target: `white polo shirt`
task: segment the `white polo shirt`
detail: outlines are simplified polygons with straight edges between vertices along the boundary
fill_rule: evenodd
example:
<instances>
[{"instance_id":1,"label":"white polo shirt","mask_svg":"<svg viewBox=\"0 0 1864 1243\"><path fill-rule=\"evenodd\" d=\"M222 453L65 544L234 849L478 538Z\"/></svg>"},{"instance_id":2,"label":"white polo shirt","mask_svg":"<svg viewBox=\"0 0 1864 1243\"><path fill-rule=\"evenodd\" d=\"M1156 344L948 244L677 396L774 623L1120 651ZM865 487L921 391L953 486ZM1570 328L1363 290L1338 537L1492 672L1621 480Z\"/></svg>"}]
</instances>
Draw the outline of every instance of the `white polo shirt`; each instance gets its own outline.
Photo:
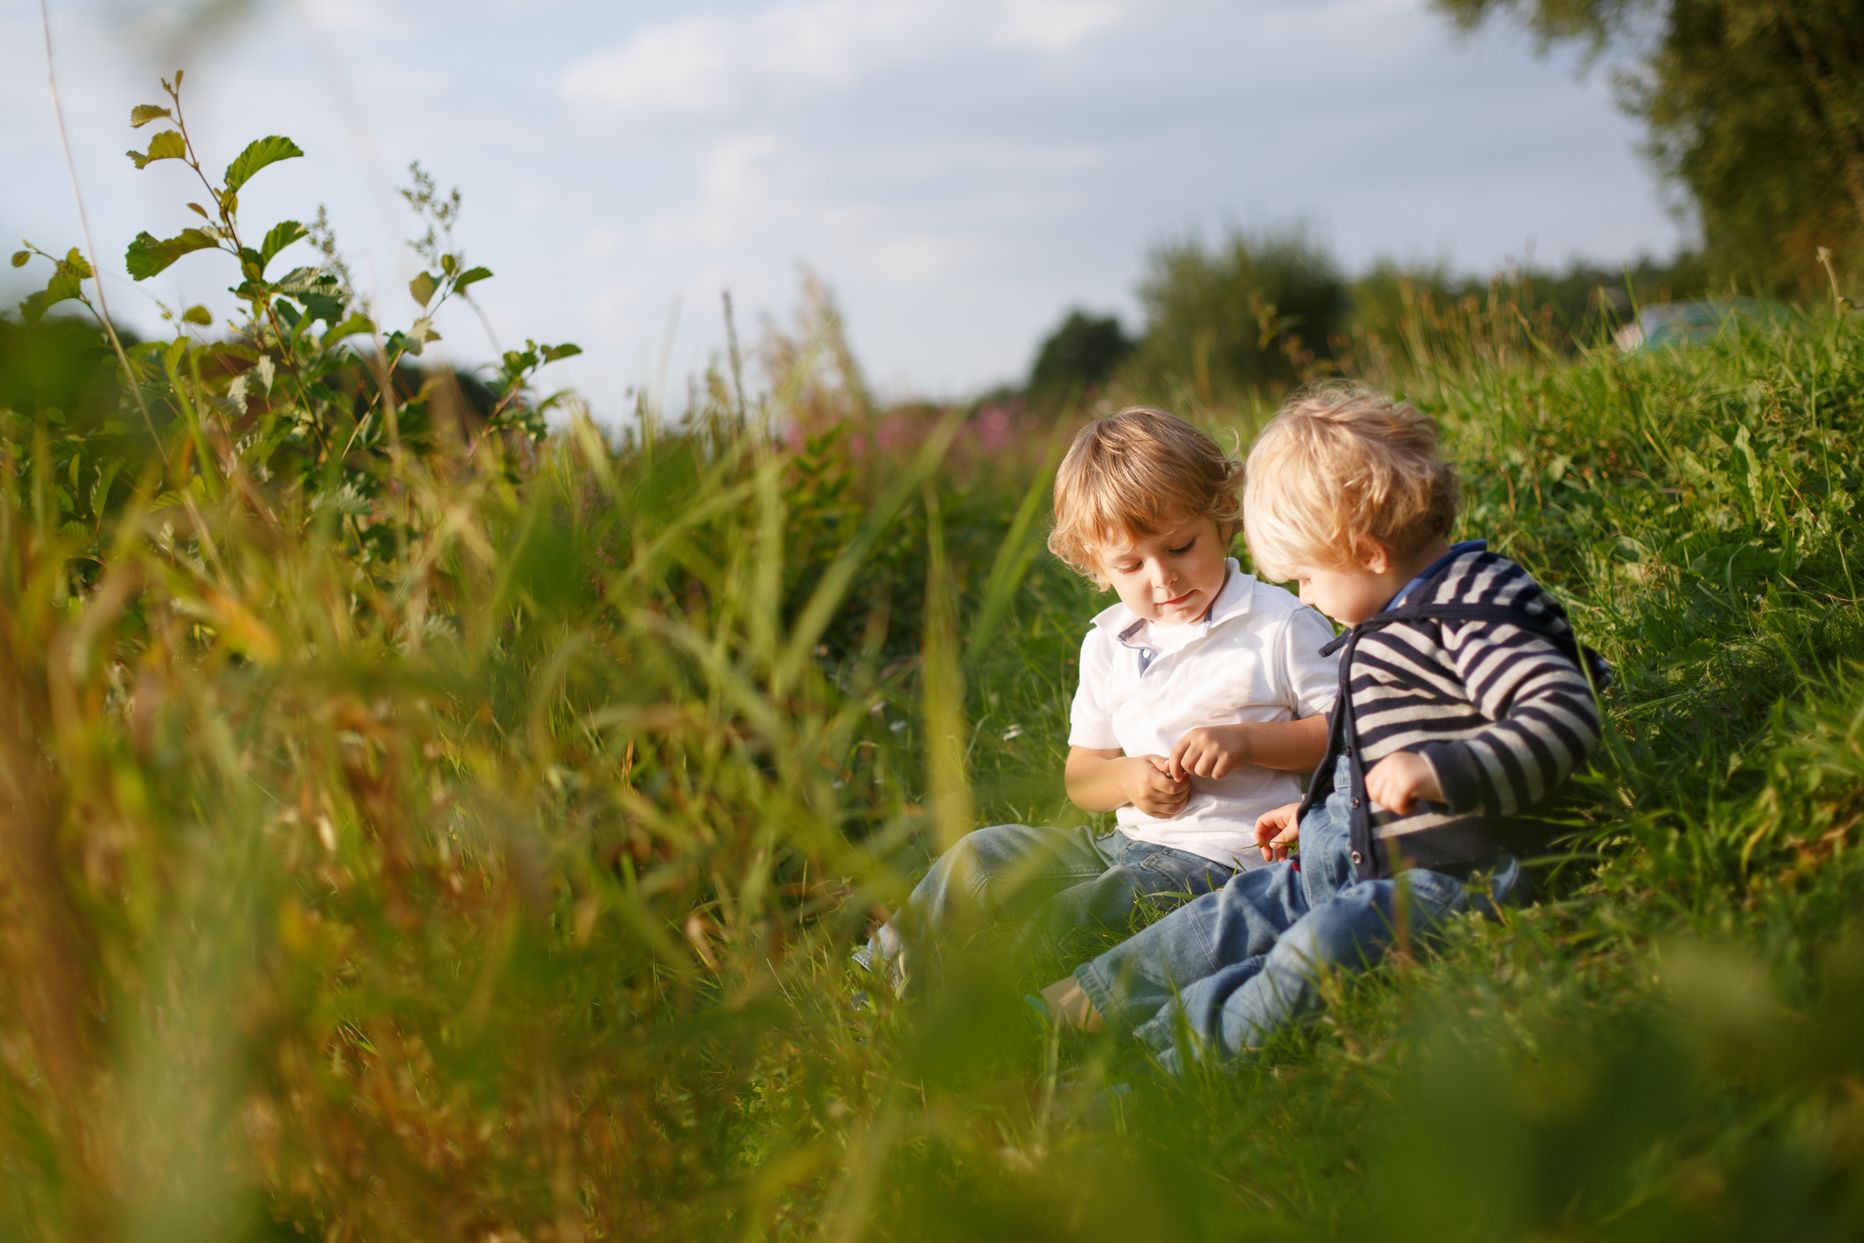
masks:
<instances>
[{"instance_id":1,"label":"white polo shirt","mask_svg":"<svg viewBox=\"0 0 1864 1243\"><path fill-rule=\"evenodd\" d=\"M1149 624L1118 602L1095 617L1082 646L1079 684L1071 712L1070 746L1104 750L1117 748L1129 756L1168 755L1183 733L1198 726L1244 722L1281 722L1327 713L1337 693L1337 661L1318 652L1334 636L1330 624L1283 589L1258 582L1229 558L1224 586L1204 620L1155 637ZM1220 779L1194 778L1190 800L1175 817L1160 820L1128 805L1117 811L1118 828L1134 839L1192 852L1229 866L1260 866L1253 825L1259 813L1301 797L1297 776L1248 765Z\"/></svg>"}]
</instances>

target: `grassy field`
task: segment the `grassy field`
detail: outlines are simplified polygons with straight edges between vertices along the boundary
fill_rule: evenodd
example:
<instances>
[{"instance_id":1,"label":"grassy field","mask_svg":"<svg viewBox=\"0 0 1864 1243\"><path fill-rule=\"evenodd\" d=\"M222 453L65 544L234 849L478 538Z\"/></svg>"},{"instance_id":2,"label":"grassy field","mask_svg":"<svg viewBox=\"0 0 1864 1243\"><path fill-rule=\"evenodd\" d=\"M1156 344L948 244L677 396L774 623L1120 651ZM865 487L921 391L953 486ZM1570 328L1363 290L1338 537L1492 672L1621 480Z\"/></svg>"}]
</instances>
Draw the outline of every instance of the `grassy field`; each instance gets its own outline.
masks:
<instances>
[{"instance_id":1,"label":"grassy field","mask_svg":"<svg viewBox=\"0 0 1864 1243\"><path fill-rule=\"evenodd\" d=\"M1115 1041L1059 1043L984 964L926 1005L852 1009L847 953L938 847L980 822L1072 822L1059 781L1074 654L1096 597L1041 551L1056 437L1025 428L1018 453L981 453L962 419L925 414L902 449L845 429L784 441L801 386L747 407L718 376L691 422L608 441L582 421L547 438L414 436L421 400L337 427L369 462L327 451L282 379L256 432L212 414L202 355L158 343L134 353L145 410L106 392L116 361L92 345L67 374L7 389L0 494L0 833L0 1237L42 1239L1314 1238L1852 1238L1864 1231L1864 942L1857 832L1864 810L1864 514L1864 329L1822 313L1790 327L1652 355L1551 358L1502 330L1417 331L1367 365L1443 421L1469 497L1460 528L1532 566L1617 669L1607 746L1583 782L1546 902L1499 922L1458 925L1441 952L1337 989L1327 1016L1244 1064L1165 1081ZM1265 412L1149 394L1244 442ZM1135 1086L1113 1110L1094 1090L1110 1080ZM282 374L340 389L310 362Z\"/></svg>"}]
</instances>

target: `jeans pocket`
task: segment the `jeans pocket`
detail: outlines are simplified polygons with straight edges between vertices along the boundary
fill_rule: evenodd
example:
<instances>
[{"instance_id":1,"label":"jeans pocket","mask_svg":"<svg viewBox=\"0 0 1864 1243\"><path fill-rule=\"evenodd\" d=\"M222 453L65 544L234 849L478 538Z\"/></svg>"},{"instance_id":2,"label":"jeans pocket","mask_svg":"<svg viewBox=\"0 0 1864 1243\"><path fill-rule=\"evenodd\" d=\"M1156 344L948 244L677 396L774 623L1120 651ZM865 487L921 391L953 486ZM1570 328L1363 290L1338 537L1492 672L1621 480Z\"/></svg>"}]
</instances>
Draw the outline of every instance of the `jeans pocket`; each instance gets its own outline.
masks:
<instances>
[{"instance_id":1,"label":"jeans pocket","mask_svg":"<svg viewBox=\"0 0 1864 1243\"><path fill-rule=\"evenodd\" d=\"M1210 860L1161 846L1146 853L1142 858L1132 861L1132 865L1183 883L1207 870L1220 871L1227 875L1230 870Z\"/></svg>"}]
</instances>

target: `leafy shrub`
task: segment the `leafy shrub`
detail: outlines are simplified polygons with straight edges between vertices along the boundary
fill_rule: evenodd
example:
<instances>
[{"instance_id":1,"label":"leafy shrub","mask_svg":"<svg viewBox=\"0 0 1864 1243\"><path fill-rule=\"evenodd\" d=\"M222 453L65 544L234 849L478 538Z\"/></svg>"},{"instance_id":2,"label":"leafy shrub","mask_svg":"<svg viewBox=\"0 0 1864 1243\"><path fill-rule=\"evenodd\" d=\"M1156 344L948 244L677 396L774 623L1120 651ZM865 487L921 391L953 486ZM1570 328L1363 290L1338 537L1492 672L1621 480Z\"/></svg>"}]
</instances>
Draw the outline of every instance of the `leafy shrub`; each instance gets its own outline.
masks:
<instances>
[{"instance_id":1,"label":"leafy shrub","mask_svg":"<svg viewBox=\"0 0 1864 1243\"><path fill-rule=\"evenodd\" d=\"M1102 388L1135 347L1116 316L1098 316L1075 308L1041 343L1028 380L1028 390L1034 400L1049 404L1081 397Z\"/></svg>"},{"instance_id":2,"label":"leafy shrub","mask_svg":"<svg viewBox=\"0 0 1864 1243\"><path fill-rule=\"evenodd\" d=\"M1342 327L1348 306L1347 286L1327 252L1302 229L1255 235L1232 229L1214 248L1195 238L1162 245L1151 251L1138 293L1146 318L1139 346L1118 374L1124 386L1134 392L1164 395L1188 391L1204 404L1233 401L1267 386L1283 387L1310 372Z\"/></svg>"}]
</instances>

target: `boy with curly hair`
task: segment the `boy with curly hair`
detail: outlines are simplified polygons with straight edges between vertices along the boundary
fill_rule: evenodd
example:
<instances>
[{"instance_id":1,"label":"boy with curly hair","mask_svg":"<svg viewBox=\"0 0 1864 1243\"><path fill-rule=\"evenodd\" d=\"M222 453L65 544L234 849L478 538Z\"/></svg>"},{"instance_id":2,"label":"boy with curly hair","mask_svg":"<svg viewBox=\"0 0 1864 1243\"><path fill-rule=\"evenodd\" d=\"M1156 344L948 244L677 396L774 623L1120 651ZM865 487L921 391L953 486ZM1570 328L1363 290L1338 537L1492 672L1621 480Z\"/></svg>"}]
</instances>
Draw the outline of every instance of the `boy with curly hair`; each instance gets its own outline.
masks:
<instances>
[{"instance_id":1,"label":"boy with curly hair","mask_svg":"<svg viewBox=\"0 0 1864 1243\"><path fill-rule=\"evenodd\" d=\"M1086 426L1074 439L1055 480L1051 552L1119 600L1093 618L1082 645L1064 778L1069 798L1085 812L1116 812L1113 830L999 825L973 830L935 861L898 918L882 926L857 958L871 967L887 963L899 988L906 973L981 934L1009 937L1017 951L1067 954L1083 934L1125 931L1140 903L1207 891L1241 868L1259 866L1252 827L1261 814L1300 792L1296 774L1310 770L1325 745L1325 714L1335 694L1335 661L1320 652L1332 629L1285 590L1256 581L1226 554L1239 524L1242 465L1201 432L1163 410L1132 408Z\"/></svg>"}]
</instances>

